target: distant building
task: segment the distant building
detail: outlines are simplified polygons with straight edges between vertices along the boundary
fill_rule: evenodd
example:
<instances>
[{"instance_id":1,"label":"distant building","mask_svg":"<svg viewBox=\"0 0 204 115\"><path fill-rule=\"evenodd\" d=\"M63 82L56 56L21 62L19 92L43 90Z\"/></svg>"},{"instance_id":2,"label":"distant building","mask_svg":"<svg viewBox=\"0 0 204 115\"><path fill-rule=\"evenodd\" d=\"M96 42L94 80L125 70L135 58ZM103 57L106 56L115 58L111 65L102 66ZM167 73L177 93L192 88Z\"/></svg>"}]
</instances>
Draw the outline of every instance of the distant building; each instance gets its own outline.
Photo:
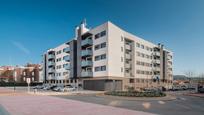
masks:
<instances>
[{"instance_id":1,"label":"distant building","mask_svg":"<svg viewBox=\"0 0 204 115\"><path fill-rule=\"evenodd\" d=\"M40 77L39 73L40 69L40 65L38 64L29 64L29 63L24 66L4 66L0 67L0 77L1 81L10 82L15 82L13 81L20 83L25 83L27 78L30 78L31 80L31 82L40 82L40 78L38 77Z\"/></svg>"}]
</instances>

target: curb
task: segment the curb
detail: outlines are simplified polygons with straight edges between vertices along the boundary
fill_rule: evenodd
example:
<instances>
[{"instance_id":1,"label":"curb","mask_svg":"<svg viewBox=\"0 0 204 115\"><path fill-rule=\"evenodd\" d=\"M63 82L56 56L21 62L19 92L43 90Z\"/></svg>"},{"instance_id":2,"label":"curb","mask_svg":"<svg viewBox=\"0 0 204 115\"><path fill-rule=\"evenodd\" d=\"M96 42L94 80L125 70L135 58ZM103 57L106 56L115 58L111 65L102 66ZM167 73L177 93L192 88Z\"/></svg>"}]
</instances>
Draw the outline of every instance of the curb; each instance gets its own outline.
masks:
<instances>
[{"instance_id":1,"label":"curb","mask_svg":"<svg viewBox=\"0 0 204 115\"><path fill-rule=\"evenodd\" d=\"M95 95L98 97L108 98L113 99L123 100L134 101L170 101L178 99L177 98L172 96L166 95L168 96L162 97L127 97L117 96L103 95Z\"/></svg>"},{"instance_id":2,"label":"curb","mask_svg":"<svg viewBox=\"0 0 204 115\"><path fill-rule=\"evenodd\" d=\"M192 96L197 97L204 98L204 95L202 96L198 94L199 95L195 94L183 94L187 96Z\"/></svg>"}]
</instances>

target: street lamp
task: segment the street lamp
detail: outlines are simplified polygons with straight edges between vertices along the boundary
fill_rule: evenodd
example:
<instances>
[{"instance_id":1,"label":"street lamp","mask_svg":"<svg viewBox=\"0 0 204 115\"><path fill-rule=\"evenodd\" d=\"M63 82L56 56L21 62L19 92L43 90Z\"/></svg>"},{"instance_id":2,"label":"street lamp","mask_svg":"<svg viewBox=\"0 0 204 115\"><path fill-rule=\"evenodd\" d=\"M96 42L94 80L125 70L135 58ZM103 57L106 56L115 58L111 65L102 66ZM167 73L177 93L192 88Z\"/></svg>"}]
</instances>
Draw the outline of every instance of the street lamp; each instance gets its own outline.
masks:
<instances>
[{"instance_id":1,"label":"street lamp","mask_svg":"<svg viewBox=\"0 0 204 115\"><path fill-rule=\"evenodd\" d=\"M16 70L14 70L14 73L13 77L14 75L13 81L14 79L14 91L15 93L16 89L15 83L17 78L17 74Z\"/></svg>"}]
</instances>

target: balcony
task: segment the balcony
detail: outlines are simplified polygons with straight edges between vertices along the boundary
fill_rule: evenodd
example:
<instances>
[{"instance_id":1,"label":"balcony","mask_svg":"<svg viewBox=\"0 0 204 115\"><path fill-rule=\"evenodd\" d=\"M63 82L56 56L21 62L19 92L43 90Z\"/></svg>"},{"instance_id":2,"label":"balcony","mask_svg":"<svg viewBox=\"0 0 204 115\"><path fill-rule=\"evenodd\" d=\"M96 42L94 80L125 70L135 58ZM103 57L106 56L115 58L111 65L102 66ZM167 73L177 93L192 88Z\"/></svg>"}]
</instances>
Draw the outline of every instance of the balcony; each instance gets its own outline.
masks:
<instances>
[{"instance_id":1,"label":"balcony","mask_svg":"<svg viewBox=\"0 0 204 115\"><path fill-rule=\"evenodd\" d=\"M127 59L131 59L131 55L129 54L125 54L125 58Z\"/></svg>"},{"instance_id":2,"label":"balcony","mask_svg":"<svg viewBox=\"0 0 204 115\"><path fill-rule=\"evenodd\" d=\"M88 56L92 55L92 50L82 50L81 55L82 56Z\"/></svg>"},{"instance_id":3,"label":"balcony","mask_svg":"<svg viewBox=\"0 0 204 115\"><path fill-rule=\"evenodd\" d=\"M155 57L156 56L160 56L160 52L154 52Z\"/></svg>"},{"instance_id":4,"label":"balcony","mask_svg":"<svg viewBox=\"0 0 204 115\"><path fill-rule=\"evenodd\" d=\"M69 53L70 52L70 48L68 47L66 48L65 49L64 47L63 52Z\"/></svg>"},{"instance_id":5,"label":"balcony","mask_svg":"<svg viewBox=\"0 0 204 115\"><path fill-rule=\"evenodd\" d=\"M48 64L48 66L54 66L55 64L55 62L51 61L49 61Z\"/></svg>"},{"instance_id":6,"label":"balcony","mask_svg":"<svg viewBox=\"0 0 204 115\"><path fill-rule=\"evenodd\" d=\"M154 67L153 70L156 71L160 71L160 67Z\"/></svg>"},{"instance_id":7,"label":"balcony","mask_svg":"<svg viewBox=\"0 0 204 115\"><path fill-rule=\"evenodd\" d=\"M153 61L155 62L153 63L160 64L160 60L157 59Z\"/></svg>"},{"instance_id":8,"label":"balcony","mask_svg":"<svg viewBox=\"0 0 204 115\"><path fill-rule=\"evenodd\" d=\"M70 70L71 67L69 63L68 65L66 65L63 67L67 70Z\"/></svg>"},{"instance_id":9,"label":"balcony","mask_svg":"<svg viewBox=\"0 0 204 115\"><path fill-rule=\"evenodd\" d=\"M131 46L127 44L125 45L125 49L130 50L131 50Z\"/></svg>"},{"instance_id":10,"label":"balcony","mask_svg":"<svg viewBox=\"0 0 204 115\"><path fill-rule=\"evenodd\" d=\"M81 64L82 67L92 66L92 61L82 61Z\"/></svg>"},{"instance_id":11,"label":"balcony","mask_svg":"<svg viewBox=\"0 0 204 115\"><path fill-rule=\"evenodd\" d=\"M53 75L48 75L48 79L55 79L55 76Z\"/></svg>"},{"instance_id":12,"label":"balcony","mask_svg":"<svg viewBox=\"0 0 204 115\"><path fill-rule=\"evenodd\" d=\"M55 55L53 54L49 54L48 57L48 59L54 59L55 57Z\"/></svg>"},{"instance_id":13,"label":"balcony","mask_svg":"<svg viewBox=\"0 0 204 115\"><path fill-rule=\"evenodd\" d=\"M67 56L63 57L63 60L68 61L70 61L70 56Z\"/></svg>"},{"instance_id":14,"label":"balcony","mask_svg":"<svg viewBox=\"0 0 204 115\"><path fill-rule=\"evenodd\" d=\"M85 46L83 47L88 46L89 46L93 44L92 39L86 39L81 41L81 46Z\"/></svg>"},{"instance_id":15,"label":"balcony","mask_svg":"<svg viewBox=\"0 0 204 115\"><path fill-rule=\"evenodd\" d=\"M125 73L125 77L131 77L131 74L129 73Z\"/></svg>"},{"instance_id":16,"label":"balcony","mask_svg":"<svg viewBox=\"0 0 204 115\"><path fill-rule=\"evenodd\" d=\"M55 71L55 69L51 68L49 70L48 68L48 73L54 73Z\"/></svg>"},{"instance_id":17,"label":"balcony","mask_svg":"<svg viewBox=\"0 0 204 115\"><path fill-rule=\"evenodd\" d=\"M131 68L131 65L127 63L125 64L125 68Z\"/></svg>"},{"instance_id":18,"label":"balcony","mask_svg":"<svg viewBox=\"0 0 204 115\"><path fill-rule=\"evenodd\" d=\"M81 73L81 77L92 77L93 75L94 74L90 71L82 71Z\"/></svg>"}]
</instances>

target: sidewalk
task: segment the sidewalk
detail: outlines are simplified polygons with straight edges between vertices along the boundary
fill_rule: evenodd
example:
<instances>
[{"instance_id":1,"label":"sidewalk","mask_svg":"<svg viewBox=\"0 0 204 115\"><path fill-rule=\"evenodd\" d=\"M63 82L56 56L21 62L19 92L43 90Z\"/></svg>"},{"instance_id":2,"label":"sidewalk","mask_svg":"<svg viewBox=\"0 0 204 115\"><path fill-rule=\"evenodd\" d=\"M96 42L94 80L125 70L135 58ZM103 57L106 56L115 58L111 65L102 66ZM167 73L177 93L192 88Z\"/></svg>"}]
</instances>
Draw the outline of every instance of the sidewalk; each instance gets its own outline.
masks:
<instances>
[{"instance_id":1,"label":"sidewalk","mask_svg":"<svg viewBox=\"0 0 204 115\"><path fill-rule=\"evenodd\" d=\"M2 94L6 92L7 93L12 93L13 91L4 88L0 88L0 104L12 115L83 115L132 115L152 115L154 114L139 111L135 111L126 109L119 108L108 106L101 105L76 101L68 99L64 99L50 96L38 96L30 95L23 93L19 93L21 94L17 96L13 95L7 96L1 95Z\"/></svg>"}]
</instances>

